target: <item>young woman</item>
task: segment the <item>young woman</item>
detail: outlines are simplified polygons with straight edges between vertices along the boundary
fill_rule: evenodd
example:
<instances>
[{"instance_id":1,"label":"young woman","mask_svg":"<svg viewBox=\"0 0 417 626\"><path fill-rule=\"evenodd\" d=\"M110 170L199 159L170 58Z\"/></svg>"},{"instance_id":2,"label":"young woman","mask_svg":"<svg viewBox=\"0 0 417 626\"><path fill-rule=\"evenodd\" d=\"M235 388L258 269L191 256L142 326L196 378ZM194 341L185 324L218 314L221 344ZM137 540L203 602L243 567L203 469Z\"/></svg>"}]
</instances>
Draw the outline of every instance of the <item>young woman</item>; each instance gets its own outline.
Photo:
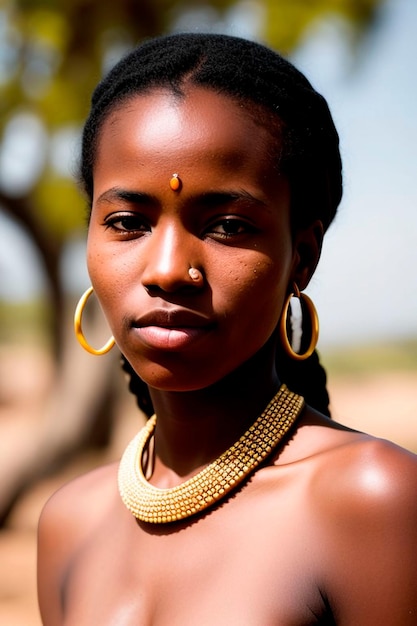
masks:
<instances>
[{"instance_id":1,"label":"young woman","mask_svg":"<svg viewBox=\"0 0 417 626\"><path fill-rule=\"evenodd\" d=\"M103 467L68 484L49 500L41 517L39 533L39 601L44 626L310 626L314 624L346 626L411 626L417 623L417 467L415 456L392 444L343 427L329 420L325 376L314 351L318 325L312 303L303 293L319 260L323 234L333 219L341 197L341 167L337 135L326 102L291 64L261 45L228 36L189 34L164 37L145 43L120 62L97 88L83 135L81 177L91 205L87 255L91 282L114 335L104 351L117 342L140 405L152 418L127 449L120 464ZM299 350L291 344L290 303L294 295L303 305L303 336ZM79 324L87 292L76 314L77 334L88 349Z\"/></svg>"}]
</instances>

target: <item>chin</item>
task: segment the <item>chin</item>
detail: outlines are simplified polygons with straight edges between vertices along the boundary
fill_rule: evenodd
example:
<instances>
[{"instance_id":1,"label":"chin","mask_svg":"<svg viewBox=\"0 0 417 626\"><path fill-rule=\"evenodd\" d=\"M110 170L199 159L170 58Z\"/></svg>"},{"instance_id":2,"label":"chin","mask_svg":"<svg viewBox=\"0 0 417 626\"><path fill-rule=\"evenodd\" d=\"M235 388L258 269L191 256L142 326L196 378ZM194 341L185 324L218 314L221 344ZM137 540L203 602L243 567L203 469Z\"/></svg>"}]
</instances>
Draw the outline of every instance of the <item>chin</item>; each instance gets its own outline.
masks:
<instances>
[{"instance_id":1,"label":"chin","mask_svg":"<svg viewBox=\"0 0 417 626\"><path fill-rule=\"evenodd\" d=\"M189 365L181 367L177 364L175 368L167 365L152 363L145 365L142 361L137 368L134 362L130 361L137 374L143 382L153 389L160 391L171 392L191 392L201 390L209 387L217 383L229 374L212 367L205 369L193 367ZM217 375L213 374L217 371Z\"/></svg>"}]
</instances>

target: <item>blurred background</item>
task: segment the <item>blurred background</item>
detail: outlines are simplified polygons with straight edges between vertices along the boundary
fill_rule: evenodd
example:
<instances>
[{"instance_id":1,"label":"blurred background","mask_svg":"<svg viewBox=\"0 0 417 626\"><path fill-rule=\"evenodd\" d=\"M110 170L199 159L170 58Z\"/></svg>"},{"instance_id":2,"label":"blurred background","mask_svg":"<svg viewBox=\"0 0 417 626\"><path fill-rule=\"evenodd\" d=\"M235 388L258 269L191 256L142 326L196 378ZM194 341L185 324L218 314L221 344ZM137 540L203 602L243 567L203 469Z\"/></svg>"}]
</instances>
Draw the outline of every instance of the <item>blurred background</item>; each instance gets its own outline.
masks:
<instances>
[{"instance_id":1,"label":"blurred background","mask_svg":"<svg viewBox=\"0 0 417 626\"><path fill-rule=\"evenodd\" d=\"M417 2L411 0L121 0L0 0L0 625L39 626L35 589L36 527L40 509L51 492L72 477L102 463L116 459L143 420L128 392L114 353L100 359L85 354L72 334L72 313L79 296L89 284L84 261L85 231L85 203L74 182L80 129L88 111L91 92L98 80L124 53L145 37L182 30L226 32L259 40L288 55L327 99L340 132L346 190L338 217L326 236L322 259L308 292L317 306L321 322L320 353L326 367L334 417L344 423L390 439L417 453L417 245L417 85L414 62L417 57ZM101 315L90 303L88 333L91 343L101 344L109 335Z\"/></svg>"}]
</instances>

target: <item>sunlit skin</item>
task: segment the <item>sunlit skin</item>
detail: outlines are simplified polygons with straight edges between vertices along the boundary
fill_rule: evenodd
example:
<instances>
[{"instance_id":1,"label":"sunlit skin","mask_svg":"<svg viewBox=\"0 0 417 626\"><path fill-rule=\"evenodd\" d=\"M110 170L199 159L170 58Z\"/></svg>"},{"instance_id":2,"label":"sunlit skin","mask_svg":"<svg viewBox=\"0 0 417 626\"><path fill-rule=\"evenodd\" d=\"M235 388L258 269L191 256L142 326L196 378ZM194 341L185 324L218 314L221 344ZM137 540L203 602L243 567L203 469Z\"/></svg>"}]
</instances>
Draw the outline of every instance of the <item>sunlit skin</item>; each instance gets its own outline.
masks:
<instances>
[{"instance_id":1,"label":"sunlit skin","mask_svg":"<svg viewBox=\"0 0 417 626\"><path fill-rule=\"evenodd\" d=\"M105 150L99 150L94 179L94 195L88 242L88 265L94 289L106 313L118 345L144 380L152 387L175 391L205 388L221 379L258 351L275 330L288 286L294 278L306 284L306 275L296 274L299 254L290 232L290 196L287 181L280 176L268 157L273 147L268 132L254 123L237 105L224 108L224 99L204 90L195 91L183 101L168 92L139 97L107 120L103 130ZM172 173L178 171L181 177L181 191L173 192L169 184ZM195 286L188 273L190 267L201 269L203 281ZM319 244L310 235L316 256ZM221 133L218 127L219 114L223 117ZM164 332L161 325L170 326L171 332Z\"/></svg>"},{"instance_id":2,"label":"sunlit skin","mask_svg":"<svg viewBox=\"0 0 417 626\"><path fill-rule=\"evenodd\" d=\"M94 194L88 241L88 267L93 285L119 347L149 387L158 418L152 483L161 488L180 484L232 444L261 411L280 384L274 367L275 333L285 296L295 280L301 290L307 286L320 255L322 232L320 222L293 233L290 226L291 193L272 155L278 155L276 138L230 97L191 87L181 99L164 90L134 97L109 115L102 128L94 171ZM307 407L288 441L234 495L200 516L172 525L150 527L135 520L121 502L117 489L117 463L101 468L71 483L52 498L42 514L39 544L39 597L44 626L307 626L336 624L340 626L415 626L417 618L417 497L417 465L414 456L394 446L340 426ZM189 267L198 268L204 280L193 282ZM182 182L177 191L169 186L175 172Z\"/></svg>"},{"instance_id":3,"label":"sunlit skin","mask_svg":"<svg viewBox=\"0 0 417 626\"><path fill-rule=\"evenodd\" d=\"M193 91L183 100L165 91L139 97L109 117L104 126L97 161L94 173L94 195L89 232L87 258L91 280L119 346L143 380L150 385L157 414L171 417L159 426L157 437L163 446L165 429L172 426L166 438L177 443L160 454L183 474L195 465L194 455L202 465L234 441L279 387L273 363L273 340L245 372L246 382L239 376L236 380L239 402L229 379L216 393L211 387L253 357L272 335L278 323L283 301L294 279L304 288L310 268L300 262L299 241L316 261L320 247L320 228L310 228L293 238L290 229L290 197L288 185L270 158L273 147L271 135L230 100L202 89ZM207 437L213 439L212 446L196 449L193 438L186 437L176 422L181 419L188 433L188 414L195 429L207 418ZM170 180L173 172L180 174L181 188L177 193L170 188ZM196 285L189 277L190 266L200 270L204 279ZM161 394L156 391L203 391L194 395ZM243 406L254 407L242 420ZM222 393L222 412L217 408ZM192 449L184 450L189 440ZM159 475L156 467L153 480Z\"/></svg>"}]
</instances>

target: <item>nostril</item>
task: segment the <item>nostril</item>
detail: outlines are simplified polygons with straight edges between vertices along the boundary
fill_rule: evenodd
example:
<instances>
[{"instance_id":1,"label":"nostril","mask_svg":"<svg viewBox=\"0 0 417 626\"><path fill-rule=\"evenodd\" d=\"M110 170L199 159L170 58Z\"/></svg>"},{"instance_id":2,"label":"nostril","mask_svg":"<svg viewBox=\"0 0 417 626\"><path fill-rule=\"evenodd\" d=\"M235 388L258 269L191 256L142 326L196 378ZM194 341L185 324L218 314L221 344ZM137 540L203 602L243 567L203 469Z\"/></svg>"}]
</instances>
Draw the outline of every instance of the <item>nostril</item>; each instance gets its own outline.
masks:
<instances>
[{"instance_id":1,"label":"nostril","mask_svg":"<svg viewBox=\"0 0 417 626\"><path fill-rule=\"evenodd\" d=\"M164 284L166 285L158 284L144 284L144 287L147 293L151 296L161 296L161 294L168 294L179 293L183 294L194 293L200 290L202 285L201 284L189 281L188 283Z\"/></svg>"},{"instance_id":2,"label":"nostril","mask_svg":"<svg viewBox=\"0 0 417 626\"><path fill-rule=\"evenodd\" d=\"M154 294L167 293L172 293L177 291L190 292L200 289L204 286L204 275L202 271L195 266L191 267L189 263L180 266L173 264L169 267L161 263L153 267L149 266L142 277L142 283L148 293Z\"/></svg>"}]
</instances>

